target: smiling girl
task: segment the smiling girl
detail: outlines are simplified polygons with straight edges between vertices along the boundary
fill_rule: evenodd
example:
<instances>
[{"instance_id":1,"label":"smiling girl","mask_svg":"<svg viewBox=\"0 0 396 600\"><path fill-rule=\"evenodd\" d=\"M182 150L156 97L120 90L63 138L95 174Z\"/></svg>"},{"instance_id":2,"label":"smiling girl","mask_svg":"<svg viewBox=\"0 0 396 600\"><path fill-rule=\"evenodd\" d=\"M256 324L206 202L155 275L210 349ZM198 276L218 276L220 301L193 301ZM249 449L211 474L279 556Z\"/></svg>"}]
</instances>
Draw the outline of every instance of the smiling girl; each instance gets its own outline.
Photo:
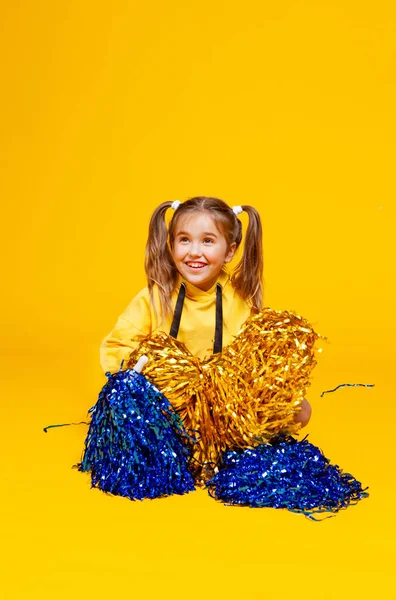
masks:
<instances>
[{"instance_id":1,"label":"smiling girl","mask_svg":"<svg viewBox=\"0 0 396 600\"><path fill-rule=\"evenodd\" d=\"M290 311L278 311L263 307L262 280L263 276L262 229L258 212L250 205L230 207L219 198L195 197L183 202L165 202L155 210L150 222L145 264L148 284L131 302L101 346L101 363L109 379L91 412L92 418L80 471L91 471L92 486L117 495L141 499L191 491L196 484L206 486L212 496L226 503L254 507L268 506L302 512L308 516L324 512L334 513L368 495L358 481L331 464L318 448L305 440L299 441L290 436L310 421L311 407L303 397L315 362L313 345L318 337L307 320ZM238 215L245 211L249 218L240 262L230 274L226 269L242 241L242 225ZM168 209L174 211L168 227L164 218ZM138 372L143 361L147 362L142 373Z\"/></svg>"}]
</instances>

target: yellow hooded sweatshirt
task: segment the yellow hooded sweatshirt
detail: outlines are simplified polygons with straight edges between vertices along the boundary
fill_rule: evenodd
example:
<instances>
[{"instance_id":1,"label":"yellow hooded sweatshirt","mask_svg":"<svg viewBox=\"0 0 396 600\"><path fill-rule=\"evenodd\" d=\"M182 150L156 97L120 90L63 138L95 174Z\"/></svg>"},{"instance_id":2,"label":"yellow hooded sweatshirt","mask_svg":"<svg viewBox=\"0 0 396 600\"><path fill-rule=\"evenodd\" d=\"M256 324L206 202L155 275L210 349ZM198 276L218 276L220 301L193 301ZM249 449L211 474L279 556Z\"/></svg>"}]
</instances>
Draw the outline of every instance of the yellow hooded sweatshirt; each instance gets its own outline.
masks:
<instances>
[{"instance_id":1,"label":"yellow hooded sweatshirt","mask_svg":"<svg viewBox=\"0 0 396 600\"><path fill-rule=\"evenodd\" d=\"M176 289L172 297L172 305L175 306L181 282L185 283L186 291L179 331L177 339L184 343L192 354L202 359L212 354L215 330L216 292L216 284L220 283L222 287L223 313L223 346L229 344L238 333L242 325L251 314L251 306L239 296L233 287L228 273L222 271L217 281L208 291L204 291L186 281L180 275ZM169 334L172 323L173 315L164 319L157 317L150 301L148 287L138 293L118 319L114 329L106 337L102 343L100 352L101 364L105 372L113 373L119 370L122 360L126 362L130 352L136 348L142 339L148 335L157 331L163 331Z\"/></svg>"}]
</instances>

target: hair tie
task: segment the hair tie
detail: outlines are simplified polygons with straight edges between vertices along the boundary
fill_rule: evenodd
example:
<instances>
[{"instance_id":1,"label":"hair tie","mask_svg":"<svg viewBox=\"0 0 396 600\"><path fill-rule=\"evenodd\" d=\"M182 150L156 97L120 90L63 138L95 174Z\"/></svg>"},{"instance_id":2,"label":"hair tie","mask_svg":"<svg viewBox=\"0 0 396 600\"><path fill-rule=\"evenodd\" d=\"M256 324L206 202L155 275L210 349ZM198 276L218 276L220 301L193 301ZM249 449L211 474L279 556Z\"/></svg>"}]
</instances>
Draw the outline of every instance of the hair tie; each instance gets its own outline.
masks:
<instances>
[{"instance_id":1,"label":"hair tie","mask_svg":"<svg viewBox=\"0 0 396 600\"><path fill-rule=\"evenodd\" d=\"M234 206L233 205L232 210L237 217L241 212L242 214L243 210L242 206Z\"/></svg>"},{"instance_id":2,"label":"hair tie","mask_svg":"<svg viewBox=\"0 0 396 600\"><path fill-rule=\"evenodd\" d=\"M179 200L175 200L171 205L171 208L176 211L179 206L180 206L181 202Z\"/></svg>"}]
</instances>

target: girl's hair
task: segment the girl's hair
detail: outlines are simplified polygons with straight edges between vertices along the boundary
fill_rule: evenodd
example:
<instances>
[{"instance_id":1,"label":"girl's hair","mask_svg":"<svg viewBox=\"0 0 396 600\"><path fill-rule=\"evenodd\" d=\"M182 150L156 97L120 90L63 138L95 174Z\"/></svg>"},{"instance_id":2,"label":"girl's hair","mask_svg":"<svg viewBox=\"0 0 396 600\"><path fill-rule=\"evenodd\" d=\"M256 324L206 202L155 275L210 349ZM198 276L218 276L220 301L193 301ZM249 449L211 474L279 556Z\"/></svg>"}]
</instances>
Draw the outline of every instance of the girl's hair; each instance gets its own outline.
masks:
<instances>
[{"instance_id":1,"label":"girl's hair","mask_svg":"<svg viewBox=\"0 0 396 600\"><path fill-rule=\"evenodd\" d=\"M235 243L237 250L242 240L242 223L232 210L223 200L210 197L194 197L180 204L174 213L167 229L165 218L166 210L172 206L172 202L165 202L158 206L151 217L146 248L145 265L151 301L155 310L154 293L154 285L158 286L159 299L162 316L170 315L172 311L171 297L178 281L178 273L171 252L178 222L182 218L196 213L205 211L209 213L219 230L225 237L228 247ZM255 311L261 310L263 303L263 264L262 231L260 217L256 209L248 205L242 205L243 211L248 213L249 221L245 236L245 240L242 258L232 273L231 280L235 289L245 300L249 302Z\"/></svg>"}]
</instances>

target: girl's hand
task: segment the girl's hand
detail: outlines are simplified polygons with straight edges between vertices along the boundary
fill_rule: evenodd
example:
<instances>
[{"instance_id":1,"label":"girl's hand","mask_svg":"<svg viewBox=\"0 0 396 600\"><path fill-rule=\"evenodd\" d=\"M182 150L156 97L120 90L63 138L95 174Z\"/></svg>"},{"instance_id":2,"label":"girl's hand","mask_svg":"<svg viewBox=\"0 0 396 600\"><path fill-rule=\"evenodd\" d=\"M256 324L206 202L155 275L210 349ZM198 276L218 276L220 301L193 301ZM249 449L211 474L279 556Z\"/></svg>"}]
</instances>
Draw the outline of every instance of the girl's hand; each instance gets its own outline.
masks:
<instances>
[{"instance_id":1,"label":"girl's hand","mask_svg":"<svg viewBox=\"0 0 396 600\"><path fill-rule=\"evenodd\" d=\"M301 423L301 427L305 427L308 423L311 417L312 410L310 405L308 401L304 398L301 404L301 408L300 412L296 415L294 419L296 423Z\"/></svg>"}]
</instances>

